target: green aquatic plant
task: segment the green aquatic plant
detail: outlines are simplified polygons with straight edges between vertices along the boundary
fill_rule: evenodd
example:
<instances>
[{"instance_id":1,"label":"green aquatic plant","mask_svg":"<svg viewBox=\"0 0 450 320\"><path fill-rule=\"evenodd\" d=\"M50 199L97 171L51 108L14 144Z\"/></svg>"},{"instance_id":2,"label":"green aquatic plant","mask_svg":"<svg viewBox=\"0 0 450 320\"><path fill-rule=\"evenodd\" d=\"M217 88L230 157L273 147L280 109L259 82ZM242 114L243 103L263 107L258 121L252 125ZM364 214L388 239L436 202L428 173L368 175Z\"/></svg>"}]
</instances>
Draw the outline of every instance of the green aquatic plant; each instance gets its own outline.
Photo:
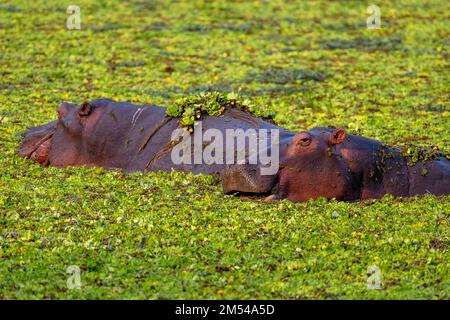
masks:
<instances>
[{"instance_id":1,"label":"green aquatic plant","mask_svg":"<svg viewBox=\"0 0 450 320\"><path fill-rule=\"evenodd\" d=\"M195 95L187 96L178 99L170 106L166 109L166 114L171 117L178 117L180 118L179 122L181 126L186 127L191 131L196 120L200 120L203 114L211 116L221 116L226 109L235 108L252 113L256 116L266 119L273 119L274 113L256 105L250 99L241 97L239 94L232 92L228 93L214 92L206 92Z\"/></svg>"},{"instance_id":2,"label":"green aquatic plant","mask_svg":"<svg viewBox=\"0 0 450 320\"><path fill-rule=\"evenodd\" d=\"M406 158L409 166L414 166L417 162L422 161L424 162L434 160L440 157L448 157L448 155L445 155L439 148L435 146L431 147L425 147L408 144L400 148L400 153L401 151L402 156Z\"/></svg>"},{"instance_id":3,"label":"green aquatic plant","mask_svg":"<svg viewBox=\"0 0 450 320\"><path fill-rule=\"evenodd\" d=\"M319 126L343 126L353 133L379 140L389 145L420 142L439 146L444 153L450 154L449 109L422 106L449 106L448 83L448 40L443 34L450 22L444 8L448 1L383 1L382 29L367 30L364 1L327 1L327 14L323 14L324 1L171 1L169 6L160 1L108 1L108 5L86 0L76 0L81 9L81 30L64 30L65 7L57 0L39 1L16 0L0 2L0 255L0 299L410 299L445 299L449 298L450 196L425 195L402 199L388 195L381 199L347 203L323 199L303 203L271 202L223 194L221 185L211 176L175 172L126 173L98 168L72 168L65 170L41 166L16 155L20 137L27 128L55 120L55 108L63 100L79 103L102 97L139 104L165 105L180 116L185 109L172 109L175 98L203 92L237 92L253 101L255 114L272 110L278 125L296 132ZM383 290L367 290L367 267L375 265L381 269ZM81 290L69 290L67 268L72 265L80 266ZM292 69L327 73L323 81L309 81L310 75ZM383 160L389 165L388 149ZM393 42L394 36L404 41Z\"/></svg>"}]
</instances>

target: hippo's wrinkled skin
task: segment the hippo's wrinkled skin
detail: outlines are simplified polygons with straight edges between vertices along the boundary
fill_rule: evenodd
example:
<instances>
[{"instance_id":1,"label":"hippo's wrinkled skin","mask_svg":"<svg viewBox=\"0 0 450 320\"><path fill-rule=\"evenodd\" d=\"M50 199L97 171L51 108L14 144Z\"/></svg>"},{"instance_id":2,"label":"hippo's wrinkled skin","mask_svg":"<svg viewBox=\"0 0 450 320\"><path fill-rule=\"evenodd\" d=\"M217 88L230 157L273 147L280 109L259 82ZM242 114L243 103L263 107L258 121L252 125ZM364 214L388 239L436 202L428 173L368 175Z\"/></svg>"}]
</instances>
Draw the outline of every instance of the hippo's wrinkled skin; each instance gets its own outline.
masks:
<instances>
[{"instance_id":1,"label":"hippo's wrinkled skin","mask_svg":"<svg viewBox=\"0 0 450 320\"><path fill-rule=\"evenodd\" d=\"M438 195L450 194L450 161L443 157L430 161L418 162L413 166L408 166L407 161L397 149L384 146L380 142L359 136L345 134L345 130L318 127L307 132L293 133L238 110L228 110L220 117L202 117L203 130L213 128L223 132L227 129L278 129L280 133L280 168L275 175L261 175L259 164L174 164L171 159L171 134L178 126L178 120L165 116L165 108L117 102L107 99L98 99L79 106L65 103L58 107L58 120L43 126L35 127L28 130L20 147L19 154L45 165L60 167L75 166L99 166L107 168L121 168L127 171L167 171L176 170L195 173L220 174L223 180L223 188L226 193L238 192L267 194L272 191L272 198L302 201L323 197L345 201L378 198L386 194L397 196L410 196L427 193Z\"/></svg>"},{"instance_id":2,"label":"hippo's wrinkled skin","mask_svg":"<svg viewBox=\"0 0 450 320\"><path fill-rule=\"evenodd\" d=\"M161 107L137 105L105 99L97 99L80 106L66 103L61 104L58 108L58 120L42 126L32 128L27 131L18 153L24 157L30 158L42 164L58 167L77 166L98 166L108 168L121 168L127 171L168 171L175 170L194 173L221 174L227 166L226 164L174 164L171 159L171 136L174 130L178 128L178 119L167 117L165 113L166 108ZM257 118L246 112L234 109L225 111L223 115L217 117L203 116L202 125L204 131L212 127L224 133L226 129L277 129L280 133L280 144L285 146L295 134L289 131ZM243 191L252 192L268 192L271 188L264 190L258 188L258 174L255 173L246 184L242 185ZM268 178L274 183L275 175Z\"/></svg>"},{"instance_id":3,"label":"hippo's wrinkled skin","mask_svg":"<svg viewBox=\"0 0 450 320\"><path fill-rule=\"evenodd\" d=\"M442 156L434 160L419 161L410 167L398 149L385 146L378 141L359 136L345 134L345 130L321 127L317 127L307 132L301 132L295 135L283 153L277 180L274 198L282 199L286 198L294 202L299 202L322 197L344 201L350 201L379 198L386 194L406 197L428 193L436 195L450 195L450 161ZM254 169L243 166L231 169L235 175L229 184L226 179L223 185L235 184L233 180L238 176L250 173ZM240 191L236 188L228 191Z\"/></svg>"}]
</instances>

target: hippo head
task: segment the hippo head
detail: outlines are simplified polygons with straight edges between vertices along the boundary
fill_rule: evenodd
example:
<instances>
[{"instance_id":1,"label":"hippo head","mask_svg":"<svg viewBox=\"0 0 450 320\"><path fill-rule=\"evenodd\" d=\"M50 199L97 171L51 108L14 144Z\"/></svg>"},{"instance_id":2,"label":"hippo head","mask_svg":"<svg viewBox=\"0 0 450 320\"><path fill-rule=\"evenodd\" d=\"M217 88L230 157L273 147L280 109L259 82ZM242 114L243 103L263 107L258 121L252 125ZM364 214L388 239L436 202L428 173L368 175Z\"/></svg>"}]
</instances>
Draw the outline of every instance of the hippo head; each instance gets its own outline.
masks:
<instances>
[{"instance_id":1,"label":"hippo head","mask_svg":"<svg viewBox=\"0 0 450 320\"><path fill-rule=\"evenodd\" d=\"M58 108L58 120L50 122L49 124L32 128L27 131L18 152L23 157L29 158L43 165L64 166L83 163L82 159L80 159L80 152L82 137L89 134L93 129L102 112L95 112L96 107L90 103L85 103L78 105L67 103L62 103Z\"/></svg>"},{"instance_id":2,"label":"hippo head","mask_svg":"<svg viewBox=\"0 0 450 320\"><path fill-rule=\"evenodd\" d=\"M294 136L285 151L281 163L281 169L279 174L278 195L281 198L287 198L292 201L305 201L323 196L329 199L335 198L338 200L352 200L358 198L358 184L357 179L348 166L346 159L342 156L338 147L342 144L345 144L348 138L344 129L337 129L331 128L317 127L307 132L300 132Z\"/></svg>"}]
</instances>

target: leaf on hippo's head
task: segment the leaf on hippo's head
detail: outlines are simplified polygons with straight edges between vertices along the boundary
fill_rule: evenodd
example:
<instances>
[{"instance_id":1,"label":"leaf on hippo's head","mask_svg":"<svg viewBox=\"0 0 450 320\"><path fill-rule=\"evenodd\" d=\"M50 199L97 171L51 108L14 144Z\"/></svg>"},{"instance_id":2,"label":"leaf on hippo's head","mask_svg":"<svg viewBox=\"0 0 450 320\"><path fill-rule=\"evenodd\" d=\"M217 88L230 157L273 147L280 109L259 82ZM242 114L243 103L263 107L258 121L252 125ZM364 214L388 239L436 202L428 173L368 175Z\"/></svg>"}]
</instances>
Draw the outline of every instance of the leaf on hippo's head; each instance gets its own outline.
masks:
<instances>
[{"instance_id":1,"label":"leaf on hippo's head","mask_svg":"<svg viewBox=\"0 0 450 320\"><path fill-rule=\"evenodd\" d=\"M242 98L239 94L232 92L228 93L214 92L203 92L196 95L183 97L176 100L173 105L169 106L166 111L166 114L171 117L180 117L179 125L186 127L192 127L196 119L200 119L203 114L211 116L220 116L227 109L235 108L249 112L256 116L268 119L273 119L274 114L262 107L257 107L249 98Z\"/></svg>"},{"instance_id":2,"label":"leaf on hippo's head","mask_svg":"<svg viewBox=\"0 0 450 320\"><path fill-rule=\"evenodd\" d=\"M179 99L173 104L168 107L165 113L171 117L179 117L183 114L184 108L183 109L184 101L183 99Z\"/></svg>"},{"instance_id":3,"label":"leaf on hippo's head","mask_svg":"<svg viewBox=\"0 0 450 320\"><path fill-rule=\"evenodd\" d=\"M416 164L417 162L422 161L424 162L437 159L439 157L448 156L442 152L438 147L434 146L428 148L426 147L419 146L408 144L400 148L400 151L403 157L407 158L408 165L412 166Z\"/></svg>"}]
</instances>

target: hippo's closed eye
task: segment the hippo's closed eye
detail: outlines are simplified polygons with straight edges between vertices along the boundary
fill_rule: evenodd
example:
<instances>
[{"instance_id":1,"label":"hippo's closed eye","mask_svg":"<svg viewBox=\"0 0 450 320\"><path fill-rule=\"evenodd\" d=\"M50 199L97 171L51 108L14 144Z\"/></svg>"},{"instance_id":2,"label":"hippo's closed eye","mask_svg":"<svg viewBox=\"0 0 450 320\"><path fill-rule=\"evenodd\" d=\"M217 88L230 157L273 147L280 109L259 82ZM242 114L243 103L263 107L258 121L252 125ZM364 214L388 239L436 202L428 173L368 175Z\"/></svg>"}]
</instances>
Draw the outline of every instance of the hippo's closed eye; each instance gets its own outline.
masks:
<instances>
[{"instance_id":1,"label":"hippo's closed eye","mask_svg":"<svg viewBox=\"0 0 450 320\"><path fill-rule=\"evenodd\" d=\"M296 140L296 144L301 146L305 147L311 144L311 137L308 133L304 132L298 134L295 140Z\"/></svg>"}]
</instances>

